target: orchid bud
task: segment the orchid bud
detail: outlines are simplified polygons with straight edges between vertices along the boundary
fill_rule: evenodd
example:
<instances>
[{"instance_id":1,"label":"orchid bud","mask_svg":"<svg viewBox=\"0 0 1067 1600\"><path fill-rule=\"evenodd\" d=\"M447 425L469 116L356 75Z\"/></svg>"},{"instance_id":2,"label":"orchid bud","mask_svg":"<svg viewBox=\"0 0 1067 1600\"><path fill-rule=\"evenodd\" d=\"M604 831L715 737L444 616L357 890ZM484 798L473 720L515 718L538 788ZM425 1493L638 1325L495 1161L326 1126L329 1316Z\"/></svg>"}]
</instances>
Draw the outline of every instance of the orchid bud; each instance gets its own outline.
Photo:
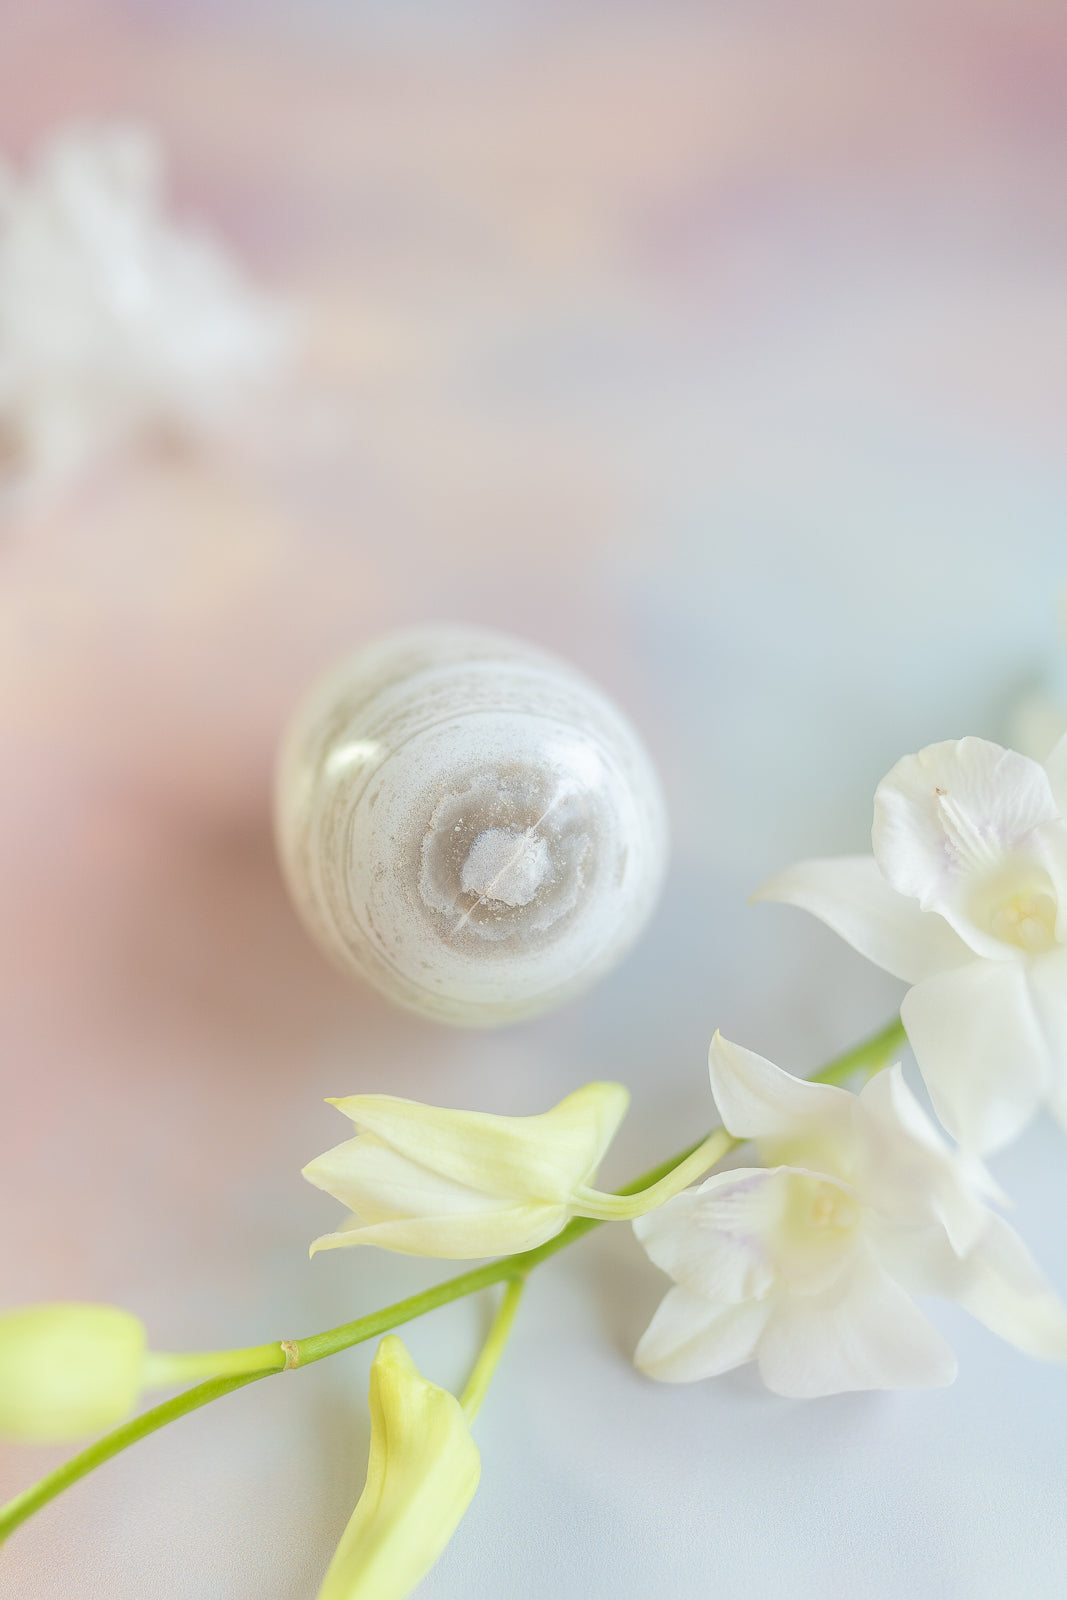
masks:
<instances>
[{"instance_id":1,"label":"orchid bud","mask_svg":"<svg viewBox=\"0 0 1067 1600\"><path fill-rule=\"evenodd\" d=\"M135 1316L110 1305L59 1302L22 1307L0 1314L0 1434L27 1442L61 1440L101 1431L116 1425L131 1411L144 1381L146 1336L143 1325Z\"/></svg>"},{"instance_id":2,"label":"orchid bud","mask_svg":"<svg viewBox=\"0 0 1067 1600\"><path fill-rule=\"evenodd\" d=\"M350 1208L351 1218L338 1229L315 1240L311 1250L370 1244L405 1254L450 1258L495 1256L532 1249L560 1232L574 1214L598 1215L599 1195L587 1188L625 1113L630 1096L620 1084L592 1083L572 1093L544 1115L512 1117L437 1108L390 1096L367 1095L332 1101L356 1125L358 1135L309 1163L303 1176Z\"/></svg>"},{"instance_id":3,"label":"orchid bud","mask_svg":"<svg viewBox=\"0 0 1067 1600\"><path fill-rule=\"evenodd\" d=\"M366 1484L327 1572L317 1600L404 1600L437 1560L473 1497L480 1476L480 1458L457 1398L422 1377L399 1337L389 1334L380 1343L370 1374L371 1441Z\"/></svg>"}]
</instances>

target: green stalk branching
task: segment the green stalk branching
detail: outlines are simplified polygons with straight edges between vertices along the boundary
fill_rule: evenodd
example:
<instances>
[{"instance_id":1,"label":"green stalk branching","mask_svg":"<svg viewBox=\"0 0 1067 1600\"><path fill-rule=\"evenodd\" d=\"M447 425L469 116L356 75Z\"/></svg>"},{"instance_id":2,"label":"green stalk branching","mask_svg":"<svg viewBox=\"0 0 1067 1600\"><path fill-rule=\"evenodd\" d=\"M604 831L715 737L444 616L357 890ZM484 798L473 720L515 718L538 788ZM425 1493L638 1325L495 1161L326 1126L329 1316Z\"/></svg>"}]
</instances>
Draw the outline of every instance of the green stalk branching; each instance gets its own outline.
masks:
<instances>
[{"instance_id":1,"label":"green stalk branching","mask_svg":"<svg viewBox=\"0 0 1067 1600\"><path fill-rule=\"evenodd\" d=\"M532 1250L505 1257L453 1277L394 1304L334 1328L297 1340L282 1340L241 1351L219 1352L218 1361L228 1369L148 1410L100 1438L0 1508L0 1541L64 1490L131 1445L197 1409L261 1379L315 1362L390 1331L446 1304L500 1283L518 1288L508 1299L508 1323L522 1284L532 1269L603 1224L604 1218L575 1217L559 1234ZM840 1084L862 1071L868 1077L885 1066L907 1041L898 1017L888 1026L830 1062L814 1076L816 1082ZM701 1139L614 1193L624 1198L655 1185L690 1158L706 1141ZM722 1137L719 1159L742 1142ZM204 1356L188 1356L189 1371L197 1370ZM233 1371L235 1366L247 1364L252 1370Z\"/></svg>"}]
</instances>

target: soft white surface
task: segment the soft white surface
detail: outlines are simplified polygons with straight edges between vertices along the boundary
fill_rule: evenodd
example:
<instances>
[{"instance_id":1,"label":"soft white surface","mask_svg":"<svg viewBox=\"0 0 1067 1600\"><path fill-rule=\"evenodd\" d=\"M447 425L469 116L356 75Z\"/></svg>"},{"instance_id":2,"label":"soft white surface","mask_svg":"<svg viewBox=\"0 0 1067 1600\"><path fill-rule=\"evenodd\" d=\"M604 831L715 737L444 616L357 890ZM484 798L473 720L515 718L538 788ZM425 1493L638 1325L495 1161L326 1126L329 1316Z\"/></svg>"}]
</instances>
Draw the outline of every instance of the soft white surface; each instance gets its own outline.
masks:
<instances>
[{"instance_id":1,"label":"soft white surface","mask_svg":"<svg viewBox=\"0 0 1067 1600\"><path fill-rule=\"evenodd\" d=\"M192 1348L308 1333L415 1290L435 1268L366 1252L305 1255L336 1209L297 1174L337 1133L323 1096L383 1090L515 1114L543 1109L585 1080L617 1076L635 1099L601 1179L623 1181L702 1132L710 1107L704 1059L713 1028L802 1073L888 1019L904 991L798 909L746 903L763 879L797 858L868 850L873 786L901 754L965 732L998 738L1017 689L1056 658L1058 595L1067 575L1062 448L1063 242L1057 231L1063 98L1036 6L969 7L890 7L900 30L828 7L682 8L640 32L626 6L574 33L558 19L510 40L511 7L456 6L469 28L428 23L409 72L389 21L387 55L356 54L336 72L220 38L166 39L141 72L126 15L99 36L124 67L81 84L83 99L151 100L183 136L191 168L259 197L244 225L324 307L322 380L337 408L295 407L250 482L160 470L4 547L0 832L5 1114L0 1123L5 1298L99 1297L139 1310L160 1345ZM946 1392L785 1402L743 1373L693 1388L660 1387L634 1373L629 1357L666 1285L621 1226L538 1271L477 1426L484 1475L470 1512L418 1600L1061 1600L1067 1586L1067 1371L1030 1362L950 1306L928 1308L960 1354L960 1379ZM330 655L387 627L434 617L499 626L558 650L603 684L645 735L666 781L675 848L664 905L623 968L563 1012L496 1035L467 1037L399 1016L330 977L286 907L267 839L270 752L285 709ZM2 1600L310 1600L363 1482L368 1349L256 1386L140 1445L22 1529L0 1561ZM1059 1290L1067 1293L1067 1143L1045 1117L991 1165L1016 1204L1012 1219ZM435 1382L462 1382L482 1313L464 1303L410 1329L412 1355ZM4 1452L8 1493L55 1457ZM347 39L369 8L334 8Z\"/></svg>"}]
</instances>

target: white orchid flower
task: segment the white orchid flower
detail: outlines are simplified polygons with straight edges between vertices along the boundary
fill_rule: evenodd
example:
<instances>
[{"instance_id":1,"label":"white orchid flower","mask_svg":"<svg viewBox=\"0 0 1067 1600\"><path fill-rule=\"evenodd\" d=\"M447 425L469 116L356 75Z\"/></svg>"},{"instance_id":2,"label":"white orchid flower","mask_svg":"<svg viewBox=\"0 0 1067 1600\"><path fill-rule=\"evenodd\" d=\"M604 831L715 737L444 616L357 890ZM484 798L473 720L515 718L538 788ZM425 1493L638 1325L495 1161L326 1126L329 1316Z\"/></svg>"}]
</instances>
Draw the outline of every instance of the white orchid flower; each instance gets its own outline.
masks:
<instances>
[{"instance_id":1,"label":"white orchid flower","mask_svg":"<svg viewBox=\"0 0 1067 1600\"><path fill-rule=\"evenodd\" d=\"M371 1440L366 1484L330 1565L317 1600L404 1600L438 1559L470 1502L479 1482L480 1458L458 1399L422 1377L399 1337L392 1335L382 1339L372 1365L370 1379Z\"/></svg>"},{"instance_id":2,"label":"white orchid flower","mask_svg":"<svg viewBox=\"0 0 1067 1600\"><path fill-rule=\"evenodd\" d=\"M1067 751L1067 737L1056 746L1045 765L979 738L934 744L898 762L876 789L872 856L805 861L788 869L763 886L755 898L787 902L813 912L869 959L912 985L900 1013L938 1116L960 1145L980 1153L997 1149L1016 1137L1042 1103L1067 1127Z\"/></svg>"},{"instance_id":3,"label":"white orchid flower","mask_svg":"<svg viewBox=\"0 0 1067 1600\"><path fill-rule=\"evenodd\" d=\"M349 1207L352 1215L340 1229L316 1239L310 1250L372 1244L400 1253L449 1258L476 1258L529 1250L557 1234L574 1215L616 1215L615 1207L628 1204L631 1217L640 1207L640 1202L621 1202L588 1187L628 1107L629 1094L620 1084L591 1083L568 1096L550 1111L537 1116L513 1117L438 1108L391 1096L365 1095L331 1101L357 1126L358 1134L305 1166L304 1177Z\"/></svg>"},{"instance_id":4,"label":"white orchid flower","mask_svg":"<svg viewBox=\"0 0 1067 1600\"><path fill-rule=\"evenodd\" d=\"M766 1386L783 1396L812 1397L851 1390L938 1387L954 1380L957 1362L950 1347L910 1297L931 1292L956 1301L987 1326L1032 1356L1067 1360L1067 1314L1016 1234L976 1196L983 1170L946 1148L894 1067L877 1074L857 1096L839 1088L796 1079L770 1062L715 1035L710 1056L712 1089L727 1129L739 1139L755 1139L769 1167L721 1172L633 1223L649 1257L675 1280L637 1348L636 1365L657 1379L682 1382L718 1375L755 1358Z\"/></svg>"}]
</instances>

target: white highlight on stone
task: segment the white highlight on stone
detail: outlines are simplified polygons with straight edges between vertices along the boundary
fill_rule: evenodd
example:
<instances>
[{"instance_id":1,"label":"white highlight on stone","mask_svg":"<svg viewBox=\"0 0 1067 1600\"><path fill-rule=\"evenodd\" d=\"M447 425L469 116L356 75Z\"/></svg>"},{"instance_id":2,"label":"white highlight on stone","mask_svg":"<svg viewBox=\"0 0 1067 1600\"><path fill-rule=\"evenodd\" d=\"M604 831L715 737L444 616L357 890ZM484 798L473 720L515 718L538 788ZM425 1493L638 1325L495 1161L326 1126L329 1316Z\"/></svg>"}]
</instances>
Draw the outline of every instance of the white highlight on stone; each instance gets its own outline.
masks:
<instances>
[{"instance_id":1,"label":"white highlight on stone","mask_svg":"<svg viewBox=\"0 0 1067 1600\"><path fill-rule=\"evenodd\" d=\"M517 833L512 829L490 828L477 837L461 869L461 886L464 892L471 893L482 899L499 901L511 907L525 906L532 900L550 871L550 858L547 843L533 832Z\"/></svg>"}]
</instances>

